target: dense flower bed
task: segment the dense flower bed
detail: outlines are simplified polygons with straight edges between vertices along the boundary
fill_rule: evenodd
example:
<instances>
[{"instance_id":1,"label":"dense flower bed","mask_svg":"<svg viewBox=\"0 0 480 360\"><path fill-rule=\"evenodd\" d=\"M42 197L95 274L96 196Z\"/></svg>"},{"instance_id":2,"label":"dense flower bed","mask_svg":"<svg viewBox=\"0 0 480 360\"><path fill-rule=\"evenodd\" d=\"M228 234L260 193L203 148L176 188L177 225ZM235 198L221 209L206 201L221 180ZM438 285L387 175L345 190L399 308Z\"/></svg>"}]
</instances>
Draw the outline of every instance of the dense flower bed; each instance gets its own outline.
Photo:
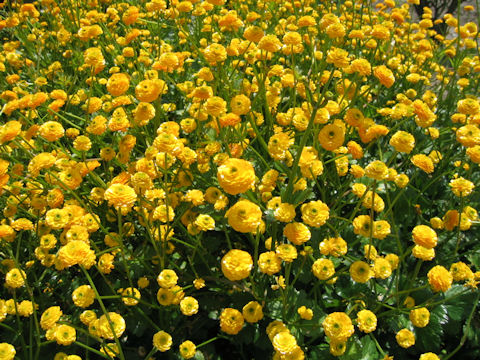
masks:
<instances>
[{"instance_id":1,"label":"dense flower bed","mask_svg":"<svg viewBox=\"0 0 480 360\"><path fill-rule=\"evenodd\" d=\"M411 0L402 5L389 0L373 5L367 1L232 1L219 0L193 1L39 0L31 4L5 3L0 11L1 52L0 57L0 206L2 210L0 228L0 359L251 359L442 359L479 359L480 331L478 312L480 269L478 234L480 131L478 23L460 23L459 14L476 9L459 5L457 12L436 20L427 8L419 22L411 18ZM434 23L445 22L451 37L433 30Z\"/></svg>"}]
</instances>

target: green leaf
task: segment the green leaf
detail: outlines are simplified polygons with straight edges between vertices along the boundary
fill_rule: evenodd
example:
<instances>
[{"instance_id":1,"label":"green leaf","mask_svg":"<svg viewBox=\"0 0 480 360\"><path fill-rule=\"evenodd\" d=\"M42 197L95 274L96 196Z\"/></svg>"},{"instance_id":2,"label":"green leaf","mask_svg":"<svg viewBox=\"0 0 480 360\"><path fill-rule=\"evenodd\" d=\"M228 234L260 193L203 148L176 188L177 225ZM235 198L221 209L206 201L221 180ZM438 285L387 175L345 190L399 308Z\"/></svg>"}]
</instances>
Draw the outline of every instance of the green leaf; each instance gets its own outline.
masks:
<instances>
[{"instance_id":1,"label":"green leaf","mask_svg":"<svg viewBox=\"0 0 480 360\"><path fill-rule=\"evenodd\" d=\"M196 360L204 360L205 358L202 352L198 350L199 351L196 351L194 358Z\"/></svg>"},{"instance_id":2,"label":"green leaf","mask_svg":"<svg viewBox=\"0 0 480 360\"><path fill-rule=\"evenodd\" d=\"M323 343L310 350L309 354L308 352L308 359L313 360L326 360L337 359L331 355L329 350L329 346L327 343Z\"/></svg>"},{"instance_id":3,"label":"green leaf","mask_svg":"<svg viewBox=\"0 0 480 360\"><path fill-rule=\"evenodd\" d=\"M282 312L283 306L282 302L277 300L278 301L272 301L267 303L266 307L266 311L272 319L281 319L282 317Z\"/></svg>"},{"instance_id":4,"label":"green leaf","mask_svg":"<svg viewBox=\"0 0 480 360\"><path fill-rule=\"evenodd\" d=\"M461 294L465 292L465 287L459 285L455 285L444 294L446 299L452 298L445 303L445 307L448 315L450 319L456 321L460 321L464 320L467 316L470 310L473 305L473 298L469 293Z\"/></svg>"},{"instance_id":5,"label":"green leaf","mask_svg":"<svg viewBox=\"0 0 480 360\"><path fill-rule=\"evenodd\" d=\"M347 347L346 351L343 355L339 357L339 359L344 360L363 360L362 356L362 352L361 343L358 339L353 340L355 341L351 341L347 342Z\"/></svg>"}]
</instances>

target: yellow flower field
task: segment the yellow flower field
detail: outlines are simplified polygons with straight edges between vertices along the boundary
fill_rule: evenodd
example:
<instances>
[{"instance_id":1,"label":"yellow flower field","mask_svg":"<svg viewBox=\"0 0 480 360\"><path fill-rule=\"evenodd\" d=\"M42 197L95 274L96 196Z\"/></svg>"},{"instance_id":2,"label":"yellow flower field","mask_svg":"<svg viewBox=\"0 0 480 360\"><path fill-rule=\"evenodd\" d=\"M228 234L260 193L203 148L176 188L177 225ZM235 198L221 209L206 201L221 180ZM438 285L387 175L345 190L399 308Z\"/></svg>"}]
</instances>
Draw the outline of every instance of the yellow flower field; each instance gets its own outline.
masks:
<instances>
[{"instance_id":1,"label":"yellow flower field","mask_svg":"<svg viewBox=\"0 0 480 360\"><path fill-rule=\"evenodd\" d=\"M420 7L420 0L396 1L340 0L336 1L170 0L39 0L29 3L6 1L0 5L0 254L0 360L179 359L237 359L447 360L480 358L480 318L479 314L480 248L478 237L480 198L476 186L480 181L480 53L478 0L476 7L452 0L457 6L452 14ZM464 14L474 15L476 21L464 22Z\"/></svg>"}]
</instances>

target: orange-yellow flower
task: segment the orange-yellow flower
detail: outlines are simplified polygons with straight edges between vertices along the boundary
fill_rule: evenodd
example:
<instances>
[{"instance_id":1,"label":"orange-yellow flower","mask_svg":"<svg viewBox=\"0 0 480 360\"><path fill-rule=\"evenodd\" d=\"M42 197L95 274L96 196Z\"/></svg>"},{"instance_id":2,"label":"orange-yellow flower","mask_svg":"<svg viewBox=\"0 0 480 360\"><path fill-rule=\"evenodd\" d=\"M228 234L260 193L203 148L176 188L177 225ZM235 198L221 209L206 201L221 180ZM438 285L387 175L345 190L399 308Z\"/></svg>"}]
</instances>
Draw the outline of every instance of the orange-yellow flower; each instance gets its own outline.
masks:
<instances>
[{"instance_id":1,"label":"orange-yellow flower","mask_svg":"<svg viewBox=\"0 0 480 360\"><path fill-rule=\"evenodd\" d=\"M124 73L114 73L108 80L106 86L109 93L114 96L119 96L123 94L128 90L130 83L130 81L128 75Z\"/></svg>"},{"instance_id":2,"label":"orange-yellow flower","mask_svg":"<svg viewBox=\"0 0 480 360\"><path fill-rule=\"evenodd\" d=\"M107 200L111 206L118 207L127 207L131 206L136 202L137 196L134 189L127 185L119 184L112 184L105 192L104 196L105 200Z\"/></svg>"},{"instance_id":3,"label":"orange-yellow flower","mask_svg":"<svg viewBox=\"0 0 480 360\"><path fill-rule=\"evenodd\" d=\"M251 163L243 159L229 158L217 169L217 178L222 189L230 195L235 195L246 192L254 186L255 182L255 172Z\"/></svg>"},{"instance_id":4,"label":"orange-yellow flower","mask_svg":"<svg viewBox=\"0 0 480 360\"><path fill-rule=\"evenodd\" d=\"M447 269L440 265L437 265L430 270L427 274L429 283L433 291L438 292L440 291L443 292L447 291L451 286L453 281L453 276Z\"/></svg>"},{"instance_id":5,"label":"orange-yellow flower","mask_svg":"<svg viewBox=\"0 0 480 360\"><path fill-rule=\"evenodd\" d=\"M379 80L381 84L389 88L394 84L395 80L395 78L393 72L388 68L384 65L380 65L375 67L373 72L375 77Z\"/></svg>"},{"instance_id":6,"label":"orange-yellow flower","mask_svg":"<svg viewBox=\"0 0 480 360\"><path fill-rule=\"evenodd\" d=\"M251 270L253 266L253 261L251 255L247 252L242 250L236 249L231 249L222 259L221 264L222 272L229 280L234 281L241 280L249 276Z\"/></svg>"},{"instance_id":7,"label":"orange-yellow flower","mask_svg":"<svg viewBox=\"0 0 480 360\"><path fill-rule=\"evenodd\" d=\"M343 128L334 124L328 124L323 127L320 131L318 135L318 139L321 145L324 149L329 151L333 151L342 146L345 138L345 132Z\"/></svg>"},{"instance_id":8,"label":"orange-yellow flower","mask_svg":"<svg viewBox=\"0 0 480 360\"><path fill-rule=\"evenodd\" d=\"M327 205L318 199L317 201L312 201L308 203L304 203L301 207L302 217L303 221L308 225L315 227L319 227L325 224L329 217L329 209Z\"/></svg>"}]
</instances>

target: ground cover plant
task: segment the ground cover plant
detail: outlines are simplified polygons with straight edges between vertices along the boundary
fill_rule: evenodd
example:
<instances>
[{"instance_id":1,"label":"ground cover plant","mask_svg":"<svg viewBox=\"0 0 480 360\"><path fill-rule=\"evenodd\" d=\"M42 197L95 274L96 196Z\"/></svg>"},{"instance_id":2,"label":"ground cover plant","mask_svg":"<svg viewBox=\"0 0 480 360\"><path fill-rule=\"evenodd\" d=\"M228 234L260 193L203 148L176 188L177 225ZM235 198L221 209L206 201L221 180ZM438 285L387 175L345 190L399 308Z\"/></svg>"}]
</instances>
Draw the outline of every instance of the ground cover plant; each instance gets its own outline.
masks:
<instances>
[{"instance_id":1,"label":"ground cover plant","mask_svg":"<svg viewBox=\"0 0 480 360\"><path fill-rule=\"evenodd\" d=\"M418 20L412 7L420 2L319 1L311 0L275 1L197 1L39 0L33 3L5 2L0 10L0 209L0 359L336 359L479 359L480 351L478 210L480 199L476 185L480 180L480 135L478 11L471 5L458 4L455 12L441 16L424 7ZM461 14L474 13L478 21L464 22Z\"/></svg>"}]
</instances>

